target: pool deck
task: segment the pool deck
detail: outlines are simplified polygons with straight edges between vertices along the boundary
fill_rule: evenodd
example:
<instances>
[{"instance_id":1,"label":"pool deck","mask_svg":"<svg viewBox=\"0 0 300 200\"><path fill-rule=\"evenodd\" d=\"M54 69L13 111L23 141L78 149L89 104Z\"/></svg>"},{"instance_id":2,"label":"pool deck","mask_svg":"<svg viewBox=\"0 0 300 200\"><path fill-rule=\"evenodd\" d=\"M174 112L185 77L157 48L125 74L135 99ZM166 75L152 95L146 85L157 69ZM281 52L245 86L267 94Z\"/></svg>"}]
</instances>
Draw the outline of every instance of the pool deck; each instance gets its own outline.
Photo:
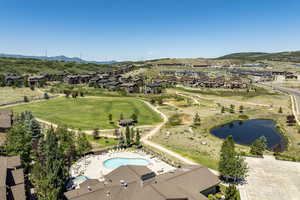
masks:
<instances>
[{"instance_id":1,"label":"pool deck","mask_svg":"<svg viewBox=\"0 0 300 200\"><path fill-rule=\"evenodd\" d=\"M160 174L172 171L177 169L173 167L162 161L156 157L141 151L134 152L128 151L118 151L116 152L111 152L101 155L90 155L83 158L78 161L72 166L71 171L71 175L72 177L76 177L81 175L86 176L91 179L97 179L101 181L103 181L103 176L109 173L115 169L111 168L106 168L103 163L105 161L109 159L116 158L141 158L147 160L150 164L146 165L150 170L155 172L156 174Z\"/></svg>"}]
</instances>

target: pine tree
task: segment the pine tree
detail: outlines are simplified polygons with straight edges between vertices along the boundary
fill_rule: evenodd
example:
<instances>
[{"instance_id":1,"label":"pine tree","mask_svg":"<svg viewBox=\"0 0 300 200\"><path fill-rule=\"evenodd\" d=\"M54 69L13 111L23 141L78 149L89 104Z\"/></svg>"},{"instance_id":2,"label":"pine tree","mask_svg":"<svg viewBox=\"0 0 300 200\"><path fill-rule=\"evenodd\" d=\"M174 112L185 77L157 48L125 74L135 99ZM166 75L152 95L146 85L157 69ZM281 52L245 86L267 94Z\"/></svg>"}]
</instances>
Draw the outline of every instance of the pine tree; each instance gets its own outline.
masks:
<instances>
[{"instance_id":1,"label":"pine tree","mask_svg":"<svg viewBox=\"0 0 300 200\"><path fill-rule=\"evenodd\" d=\"M113 117L111 113L110 113L108 117L109 122L112 122L112 117Z\"/></svg>"},{"instance_id":2,"label":"pine tree","mask_svg":"<svg viewBox=\"0 0 300 200\"><path fill-rule=\"evenodd\" d=\"M37 138L41 137L42 133L40 123L35 119L31 119L29 122L29 128L33 138Z\"/></svg>"},{"instance_id":3,"label":"pine tree","mask_svg":"<svg viewBox=\"0 0 300 200\"><path fill-rule=\"evenodd\" d=\"M99 137L99 128L95 128L93 131L93 137L94 139L98 139Z\"/></svg>"},{"instance_id":4,"label":"pine tree","mask_svg":"<svg viewBox=\"0 0 300 200\"><path fill-rule=\"evenodd\" d=\"M230 113L234 113L235 111L235 107L232 103L230 106Z\"/></svg>"},{"instance_id":5,"label":"pine tree","mask_svg":"<svg viewBox=\"0 0 300 200\"><path fill-rule=\"evenodd\" d=\"M231 184L226 188L225 193L225 200L240 200L239 194L238 190L236 186L232 184Z\"/></svg>"},{"instance_id":6,"label":"pine tree","mask_svg":"<svg viewBox=\"0 0 300 200\"><path fill-rule=\"evenodd\" d=\"M280 107L278 113L283 113L282 107Z\"/></svg>"},{"instance_id":7,"label":"pine tree","mask_svg":"<svg viewBox=\"0 0 300 200\"><path fill-rule=\"evenodd\" d=\"M194 125L198 125L197 126L201 124L201 120L199 115L197 112L194 118Z\"/></svg>"},{"instance_id":8,"label":"pine tree","mask_svg":"<svg viewBox=\"0 0 300 200\"><path fill-rule=\"evenodd\" d=\"M24 102L29 102L29 100L27 96L24 96Z\"/></svg>"},{"instance_id":9,"label":"pine tree","mask_svg":"<svg viewBox=\"0 0 300 200\"><path fill-rule=\"evenodd\" d=\"M138 128L136 132L135 144L138 146L141 144L140 141L141 137L140 139L140 132Z\"/></svg>"},{"instance_id":10,"label":"pine tree","mask_svg":"<svg viewBox=\"0 0 300 200\"><path fill-rule=\"evenodd\" d=\"M12 156L15 155L20 155L23 164L25 167L26 171L31 161L31 153L32 147L31 142L32 136L27 127L25 126L24 121L17 121L13 126L6 136L6 142L5 149L8 155Z\"/></svg>"},{"instance_id":11,"label":"pine tree","mask_svg":"<svg viewBox=\"0 0 300 200\"><path fill-rule=\"evenodd\" d=\"M138 117L134 112L131 116L131 118L136 124L138 121Z\"/></svg>"},{"instance_id":12,"label":"pine tree","mask_svg":"<svg viewBox=\"0 0 300 200\"><path fill-rule=\"evenodd\" d=\"M4 74L0 74L0 87L4 87L6 85L5 76Z\"/></svg>"},{"instance_id":13,"label":"pine tree","mask_svg":"<svg viewBox=\"0 0 300 200\"><path fill-rule=\"evenodd\" d=\"M38 199L45 200L57 200L63 198L63 194L65 187L65 183L67 179L68 170L65 166L65 157L62 151L61 144L58 136L54 129L47 130L45 139L40 147L41 156L37 158L39 159L34 163L33 169L31 174L32 178L32 182L36 189L37 189L37 193Z\"/></svg>"},{"instance_id":14,"label":"pine tree","mask_svg":"<svg viewBox=\"0 0 300 200\"><path fill-rule=\"evenodd\" d=\"M91 145L88 140L85 134L79 132L77 138L77 151L78 155L82 156L83 155L91 150Z\"/></svg>"},{"instance_id":15,"label":"pine tree","mask_svg":"<svg viewBox=\"0 0 300 200\"><path fill-rule=\"evenodd\" d=\"M244 112L244 108L243 105L240 105L239 110L240 113L243 113Z\"/></svg>"},{"instance_id":16,"label":"pine tree","mask_svg":"<svg viewBox=\"0 0 300 200\"><path fill-rule=\"evenodd\" d=\"M124 118L123 113L121 113L120 116L120 120L123 120Z\"/></svg>"},{"instance_id":17,"label":"pine tree","mask_svg":"<svg viewBox=\"0 0 300 200\"><path fill-rule=\"evenodd\" d=\"M266 150L267 146L267 142L266 137L263 136L259 138L254 141L250 148L251 148L250 151L251 154L262 156L264 151Z\"/></svg>"},{"instance_id":18,"label":"pine tree","mask_svg":"<svg viewBox=\"0 0 300 200\"><path fill-rule=\"evenodd\" d=\"M248 170L247 164L246 164L244 160L239 154L235 152L235 147L234 142L232 136L228 136L224 141L222 145L221 150L219 165L219 170L220 172L222 177L226 179L227 182L229 178L230 179L233 179L235 181L238 179L242 179L246 178Z\"/></svg>"},{"instance_id":19,"label":"pine tree","mask_svg":"<svg viewBox=\"0 0 300 200\"><path fill-rule=\"evenodd\" d=\"M126 140L126 145L128 148L131 144L130 131L130 130L129 126L126 126L125 134Z\"/></svg>"},{"instance_id":20,"label":"pine tree","mask_svg":"<svg viewBox=\"0 0 300 200\"><path fill-rule=\"evenodd\" d=\"M122 132L120 132L120 134L118 146L121 148L125 147L125 142L124 137Z\"/></svg>"},{"instance_id":21,"label":"pine tree","mask_svg":"<svg viewBox=\"0 0 300 200\"><path fill-rule=\"evenodd\" d=\"M130 129L130 135L131 143L133 143L135 136L135 131L133 127Z\"/></svg>"},{"instance_id":22,"label":"pine tree","mask_svg":"<svg viewBox=\"0 0 300 200\"><path fill-rule=\"evenodd\" d=\"M222 106L221 111L221 113L225 113L225 108L226 107Z\"/></svg>"},{"instance_id":23,"label":"pine tree","mask_svg":"<svg viewBox=\"0 0 300 200\"><path fill-rule=\"evenodd\" d=\"M49 93L44 93L44 99L48 100L50 98L48 94Z\"/></svg>"}]
</instances>

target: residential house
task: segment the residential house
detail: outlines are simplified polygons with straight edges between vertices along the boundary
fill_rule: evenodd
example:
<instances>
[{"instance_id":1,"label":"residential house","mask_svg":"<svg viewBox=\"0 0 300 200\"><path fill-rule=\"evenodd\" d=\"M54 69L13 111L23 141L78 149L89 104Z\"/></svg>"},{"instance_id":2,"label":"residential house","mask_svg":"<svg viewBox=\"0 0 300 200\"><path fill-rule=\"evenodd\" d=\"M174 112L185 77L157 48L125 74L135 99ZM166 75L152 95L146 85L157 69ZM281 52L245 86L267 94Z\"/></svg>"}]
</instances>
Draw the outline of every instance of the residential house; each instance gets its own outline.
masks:
<instances>
[{"instance_id":1,"label":"residential house","mask_svg":"<svg viewBox=\"0 0 300 200\"><path fill-rule=\"evenodd\" d=\"M0 133L5 133L9 131L12 126L13 120L13 114L12 110L1 110L0 113Z\"/></svg>"},{"instance_id":2,"label":"residential house","mask_svg":"<svg viewBox=\"0 0 300 200\"><path fill-rule=\"evenodd\" d=\"M126 91L128 93L139 93L140 89L138 85L135 83L124 83L120 85L120 89Z\"/></svg>"},{"instance_id":3,"label":"residential house","mask_svg":"<svg viewBox=\"0 0 300 200\"><path fill-rule=\"evenodd\" d=\"M28 80L29 86L42 87L44 86L47 80L45 76L46 75L39 75L35 76L32 76L28 77Z\"/></svg>"},{"instance_id":4,"label":"residential house","mask_svg":"<svg viewBox=\"0 0 300 200\"><path fill-rule=\"evenodd\" d=\"M6 74L5 77L5 85L8 86L15 86L22 87L24 84L24 77L20 75L14 74Z\"/></svg>"},{"instance_id":5,"label":"residential house","mask_svg":"<svg viewBox=\"0 0 300 200\"><path fill-rule=\"evenodd\" d=\"M153 83L149 84L146 84L144 88L144 93L148 94L150 93L154 94L158 94L162 93L162 88L161 84L157 83Z\"/></svg>"},{"instance_id":6,"label":"residential house","mask_svg":"<svg viewBox=\"0 0 300 200\"><path fill-rule=\"evenodd\" d=\"M132 119L122 119L124 120L119 120L119 125L125 127L127 126L131 126L135 124L136 122Z\"/></svg>"},{"instance_id":7,"label":"residential house","mask_svg":"<svg viewBox=\"0 0 300 200\"><path fill-rule=\"evenodd\" d=\"M64 82L68 84L80 84L80 76L76 75L69 75L65 77L64 78Z\"/></svg>"}]
</instances>

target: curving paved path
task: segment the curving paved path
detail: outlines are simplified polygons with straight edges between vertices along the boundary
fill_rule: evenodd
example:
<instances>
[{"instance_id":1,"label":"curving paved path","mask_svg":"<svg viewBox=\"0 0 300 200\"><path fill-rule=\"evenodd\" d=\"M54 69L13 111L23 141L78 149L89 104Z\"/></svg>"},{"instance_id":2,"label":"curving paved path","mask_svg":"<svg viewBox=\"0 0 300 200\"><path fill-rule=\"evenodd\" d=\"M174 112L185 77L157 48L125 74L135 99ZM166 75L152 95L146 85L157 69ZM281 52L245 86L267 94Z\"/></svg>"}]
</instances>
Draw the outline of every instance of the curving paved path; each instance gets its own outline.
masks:
<instances>
[{"instance_id":1,"label":"curving paved path","mask_svg":"<svg viewBox=\"0 0 300 200\"><path fill-rule=\"evenodd\" d=\"M148 102L144 101L143 102L145 103L156 112L160 114L163 119L163 122L158 125L152 130L141 138L141 142L154 148L158 149L158 150L168 154L173 157L174 157L183 162L187 164L193 165L197 165L199 164L195 162L182 156L181 155L170 150L158 144L151 141L150 142L151 137L158 133L163 126L168 122L168 118L165 114L160 111L155 107Z\"/></svg>"}]
</instances>

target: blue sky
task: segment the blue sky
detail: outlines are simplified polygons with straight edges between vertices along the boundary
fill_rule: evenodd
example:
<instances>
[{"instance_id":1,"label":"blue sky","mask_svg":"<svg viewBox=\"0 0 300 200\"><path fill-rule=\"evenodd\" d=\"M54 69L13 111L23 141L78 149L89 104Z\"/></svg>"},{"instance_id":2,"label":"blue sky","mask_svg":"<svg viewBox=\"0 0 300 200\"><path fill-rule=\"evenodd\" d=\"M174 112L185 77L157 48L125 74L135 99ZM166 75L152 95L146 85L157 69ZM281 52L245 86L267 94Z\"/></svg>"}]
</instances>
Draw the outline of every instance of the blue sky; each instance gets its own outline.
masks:
<instances>
[{"instance_id":1,"label":"blue sky","mask_svg":"<svg viewBox=\"0 0 300 200\"><path fill-rule=\"evenodd\" d=\"M270 52L294 50L300 50L300 0L294 0L164 0L41 0L0 0L0 53L14 53L28 55L44 55L46 48L49 56L62 55L79 57L81 53L84 59L95 60L136 60L167 57L215 57L234 52L247 51L263 51Z\"/></svg>"}]
</instances>

